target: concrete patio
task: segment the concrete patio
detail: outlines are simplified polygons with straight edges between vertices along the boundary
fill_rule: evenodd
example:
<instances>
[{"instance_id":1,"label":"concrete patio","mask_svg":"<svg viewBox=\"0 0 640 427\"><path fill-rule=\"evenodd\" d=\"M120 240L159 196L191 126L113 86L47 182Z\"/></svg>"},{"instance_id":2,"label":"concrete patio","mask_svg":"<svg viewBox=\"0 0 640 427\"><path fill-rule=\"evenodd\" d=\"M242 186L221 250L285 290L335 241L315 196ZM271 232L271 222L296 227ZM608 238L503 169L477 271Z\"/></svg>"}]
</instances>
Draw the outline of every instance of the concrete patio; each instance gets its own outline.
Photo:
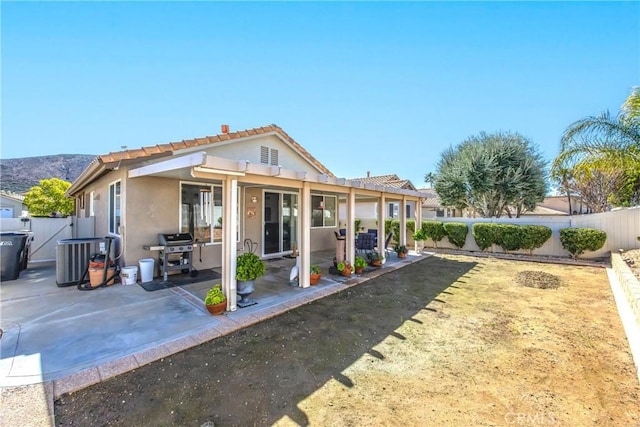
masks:
<instances>
[{"instance_id":1,"label":"concrete patio","mask_svg":"<svg viewBox=\"0 0 640 427\"><path fill-rule=\"evenodd\" d=\"M319 284L305 289L289 285L289 275L296 259L281 258L266 262L266 275L256 281L255 291L251 296L257 304L218 316L209 315L203 303L203 296L216 280L148 292L138 285L114 285L89 291L79 291L75 286L61 287L56 286L55 263L30 264L17 280L3 282L0 287L1 314L0 323L3 333L0 343L0 387L5 391L13 387L41 384L39 388L51 400L167 356L256 323L416 261L427 255L411 255L405 259L399 259L392 253L382 268L370 269L361 275L353 275L349 279L329 274L333 252L326 251L312 254L312 263L320 265L324 276Z\"/></svg>"}]
</instances>

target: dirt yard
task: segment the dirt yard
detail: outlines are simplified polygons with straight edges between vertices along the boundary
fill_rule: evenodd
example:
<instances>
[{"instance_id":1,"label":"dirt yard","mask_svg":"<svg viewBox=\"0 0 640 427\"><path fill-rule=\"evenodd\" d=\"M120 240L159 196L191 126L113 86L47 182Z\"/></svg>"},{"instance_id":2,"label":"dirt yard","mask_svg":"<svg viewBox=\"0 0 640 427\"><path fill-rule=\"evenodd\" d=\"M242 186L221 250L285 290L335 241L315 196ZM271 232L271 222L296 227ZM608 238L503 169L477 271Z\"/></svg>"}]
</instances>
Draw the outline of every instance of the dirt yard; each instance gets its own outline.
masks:
<instances>
[{"instance_id":1,"label":"dirt yard","mask_svg":"<svg viewBox=\"0 0 640 427\"><path fill-rule=\"evenodd\" d=\"M56 424L62 426L116 425L237 426L266 425L396 426L543 425L590 426L640 426L640 386L604 269L440 254L256 325L64 397L55 402Z\"/></svg>"}]
</instances>

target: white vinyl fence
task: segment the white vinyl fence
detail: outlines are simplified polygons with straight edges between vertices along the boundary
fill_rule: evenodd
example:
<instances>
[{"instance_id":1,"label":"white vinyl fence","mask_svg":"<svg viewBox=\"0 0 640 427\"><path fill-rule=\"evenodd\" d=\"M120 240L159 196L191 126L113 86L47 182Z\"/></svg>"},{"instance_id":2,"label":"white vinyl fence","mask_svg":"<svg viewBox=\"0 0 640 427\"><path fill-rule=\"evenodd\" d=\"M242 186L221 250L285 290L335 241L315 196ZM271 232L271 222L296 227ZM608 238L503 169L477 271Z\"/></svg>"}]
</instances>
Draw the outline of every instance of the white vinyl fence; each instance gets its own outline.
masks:
<instances>
[{"instance_id":1,"label":"white vinyl fence","mask_svg":"<svg viewBox=\"0 0 640 427\"><path fill-rule=\"evenodd\" d=\"M40 262L55 261L57 244L59 240L81 237L93 237L94 224L94 218L78 218L70 216L65 218L54 218L38 217L32 218L26 223L22 222L20 218L0 218L0 229L2 232L19 231L32 231L34 239L30 246L29 257L29 262Z\"/></svg>"},{"instance_id":2,"label":"white vinyl fence","mask_svg":"<svg viewBox=\"0 0 640 427\"><path fill-rule=\"evenodd\" d=\"M602 249L594 252L587 252L581 255L581 258L596 258L608 256L611 251L626 250L640 248L640 206L632 207L609 212L594 214L563 217L537 217L531 216L520 218L436 218L443 222L459 222L466 223L469 228L466 242L462 250L475 251L480 251L476 244L472 234L472 224L480 222L505 223L523 225L543 225L549 227L552 231L552 236L542 247L533 251L533 255L550 256L570 256L568 252L561 247L559 230L565 228L591 228L603 231L607 234L607 238ZM437 244L439 248L457 249L446 237ZM493 249L489 248L485 251L503 252L502 248L494 245ZM425 247L434 247L434 242L430 239L425 242ZM525 249L514 253L529 254ZM412 242L411 235L407 234L407 241Z\"/></svg>"}]
</instances>

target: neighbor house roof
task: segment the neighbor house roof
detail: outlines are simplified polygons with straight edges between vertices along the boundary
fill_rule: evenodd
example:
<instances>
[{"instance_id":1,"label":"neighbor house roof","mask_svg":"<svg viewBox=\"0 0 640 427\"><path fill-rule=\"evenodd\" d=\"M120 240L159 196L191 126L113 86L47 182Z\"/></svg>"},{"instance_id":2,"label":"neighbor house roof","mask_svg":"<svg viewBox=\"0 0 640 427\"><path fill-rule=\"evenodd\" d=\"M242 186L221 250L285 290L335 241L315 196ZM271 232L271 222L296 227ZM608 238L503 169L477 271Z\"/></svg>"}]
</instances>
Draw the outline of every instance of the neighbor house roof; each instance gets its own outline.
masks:
<instances>
[{"instance_id":1,"label":"neighbor house roof","mask_svg":"<svg viewBox=\"0 0 640 427\"><path fill-rule=\"evenodd\" d=\"M322 173L330 177L336 177L329 170L298 143L279 127L274 124L266 126L232 132L225 132L216 135L167 143L120 151L97 156L87 167L68 190L66 194L72 194L80 189L85 185L108 171L108 169L122 165L135 164L147 160L169 157L179 150L202 147L214 144L227 142L260 135L275 134L289 144Z\"/></svg>"},{"instance_id":2,"label":"neighbor house roof","mask_svg":"<svg viewBox=\"0 0 640 427\"><path fill-rule=\"evenodd\" d=\"M437 209L442 207L438 196L434 188L421 188L416 190L424 193L424 199L422 205L424 207Z\"/></svg>"},{"instance_id":3,"label":"neighbor house roof","mask_svg":"<svg viewBox=\"0 0 640 427\"><path fill-rule=\"evenodd\" d=\"M9 191L4 190L0 190L0 195L5 198L13 200L20 202L24 202L25 196L22 194L16 193Z\"/></svg>"},{"instance_id":4,"label":"neighbor house roof","mask_svg":"<svg viewBox=\"0 0 640 427\"><path fill-rule=\"evenodd\" d=\"M410 180L401 179L395 174L388 174L390 175L370 176L359 178L349 178L353 181L359 181L363 183L367 183L403 189L416 190Z\"/></svg>"}]
</instances>

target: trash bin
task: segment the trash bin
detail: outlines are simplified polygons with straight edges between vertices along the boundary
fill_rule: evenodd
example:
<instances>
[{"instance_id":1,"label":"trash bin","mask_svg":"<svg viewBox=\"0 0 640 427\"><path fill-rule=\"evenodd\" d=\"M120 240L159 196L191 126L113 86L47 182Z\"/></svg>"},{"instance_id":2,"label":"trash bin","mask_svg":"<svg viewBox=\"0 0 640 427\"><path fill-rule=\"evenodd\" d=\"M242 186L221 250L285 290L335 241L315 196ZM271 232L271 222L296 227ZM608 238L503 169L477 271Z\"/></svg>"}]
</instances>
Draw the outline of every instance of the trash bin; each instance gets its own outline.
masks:
<instances>
[{"instance_id":1,"label":"trash bin","mask_svg":"<svg viewBox=\"0 0 640 427\"><path fill-rule=\"evenodd\" d=\"M153 281L154 274L154 268L155 260L152 258L145 259L140 259L139 261L140 275L140 279L141 283L144 283Z\"/></svg>"},{"instance_id":2,"label":"trash bin","mask_svg":"<svg viewBox=\"0 0 640 427\"><path fill-rule=\"evenodd\" d=\"M137 280L137 276L138 268L137 266L128 266L123 268L122 267L121 274L122 284L125 285L131 285L136 284Z\"/></svg>"},{"instance_id":3,"label":"trash bin","mask_svg":"<svg viewBox=\"0 0 640 427\"><path fill-rule=\"evenodd\" d=\"M28 236L27 234L15 232L2 232L0 235L0 280L4 281L17 279L21 270L23 260L24 250Z\"/></svg>"}]
</instances>

